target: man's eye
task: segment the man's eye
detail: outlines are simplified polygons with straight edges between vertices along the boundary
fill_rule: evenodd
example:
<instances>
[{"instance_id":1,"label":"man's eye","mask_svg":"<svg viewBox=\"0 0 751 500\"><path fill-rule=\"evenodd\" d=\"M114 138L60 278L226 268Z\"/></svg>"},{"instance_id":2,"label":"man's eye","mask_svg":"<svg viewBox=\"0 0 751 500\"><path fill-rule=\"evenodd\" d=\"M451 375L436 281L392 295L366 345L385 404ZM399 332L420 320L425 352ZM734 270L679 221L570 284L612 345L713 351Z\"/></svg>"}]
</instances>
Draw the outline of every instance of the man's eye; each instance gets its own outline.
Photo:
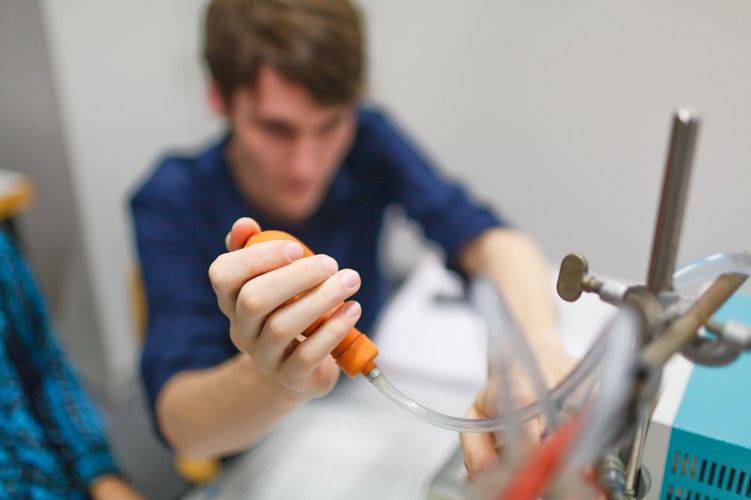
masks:
<instances>
[{"instance_id":1,"label":"man's eye","mask_svg":"<svg viewBox=\"0 0 751 500\"><path fill-rule=\"evenodd\" d=\"M327 124L319 130L319 135L325 136L326 135L333 133L338 128L341 123L341 119L338 119L334 121Z\"/></svg>"},{"instance_id":2,"label":"man's eye","mask_svg":"<svg viewBox=\"0 0 751 500\"><path fill-rule=\"evenodd\" d=\"M266 132L277 137L282 138L292 138L294 134L290 129L281 125L275 124L265 124L263 127Z\"/></svg>"}]
</instances>

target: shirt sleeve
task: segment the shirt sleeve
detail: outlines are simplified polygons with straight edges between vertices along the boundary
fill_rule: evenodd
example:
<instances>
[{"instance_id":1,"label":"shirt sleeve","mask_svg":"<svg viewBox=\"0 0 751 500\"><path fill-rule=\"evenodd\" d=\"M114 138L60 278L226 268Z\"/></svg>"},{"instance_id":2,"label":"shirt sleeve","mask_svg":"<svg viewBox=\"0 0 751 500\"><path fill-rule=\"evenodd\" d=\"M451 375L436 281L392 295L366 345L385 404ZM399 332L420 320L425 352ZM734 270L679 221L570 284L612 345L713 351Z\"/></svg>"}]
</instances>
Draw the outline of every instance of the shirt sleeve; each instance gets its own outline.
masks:
<instances>
[{"instance_id":1,"label":"shirt sleeve","mask_svg":"<svg viewBox=\"0 0 751 500\"><path fill-rule=\"evenodd\" d=\"M109 473L117 473L115 465L108 449L107 441L100 416L94 404L82 386L74 370L59 346L51 329L47 312L40 294L27 267L14 246L6 237L0 233L0 265L4 270L0 275L4 276L2 287L8 292L5 298L9 321L12 326L12 333L9 339L11 356L16 366L33 412L44 428L53 446L57 451L70 475L82 488L87 489L96 478Z\"/></svg>"},{"instance_id":2,"label":"shirt sleeve","mask_svg":"<svg viewBox=\"0 0 751 500\"><path fill-rule=\"evenodd\" d=\"M448 267L461 273L458 264L458 256L464 245L489 228L508 225L489 208L472 199L460 183L448 179L441 175L430 160L394 125L380 113L369 112L369 141L387 175L389 189L393 198L404 207L408 216L420 224L428 238L441 246L446 253Z\"/></svg>"},{"instance_id":3,"label":"shirt sleeve","mask_svg":"<svg viewBox=\"0 0 751 500\"><path fill-rule=\"evenodd\" d=\"M211 259L202 242L198 218L191 204L189 181L180 173L177 165L162 165L153 179L132 198L131 205L142 274L146 292L148 315L147 334L141 361L141 371L155 428L159 431L154 411L157 398L164 384L173 376L182 371L212 367L226 360L235 352L228 338L229 322L219 311L208 276L208 269Z\"/></svg>"}]
</instances>

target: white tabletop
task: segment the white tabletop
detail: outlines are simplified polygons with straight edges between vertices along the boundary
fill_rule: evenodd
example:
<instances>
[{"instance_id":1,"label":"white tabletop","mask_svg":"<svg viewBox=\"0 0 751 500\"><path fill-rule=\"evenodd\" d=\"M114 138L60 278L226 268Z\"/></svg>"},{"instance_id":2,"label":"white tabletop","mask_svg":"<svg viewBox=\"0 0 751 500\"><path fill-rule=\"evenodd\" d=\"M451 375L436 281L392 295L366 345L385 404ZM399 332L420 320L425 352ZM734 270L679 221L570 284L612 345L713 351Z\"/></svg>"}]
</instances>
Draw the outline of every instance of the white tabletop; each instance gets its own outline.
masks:
<instances>
[{"instance_id":1,"label":"white tabletop","mask_svg":"<svg viewBox=\"0 0 751 500\"><path fill-rule=\"evenodd\" d=\"M292 499L409 499L425 498L430 483L443 463L457 450L459 440L455 433L430 426L394 406L360 377L355 380L345 380L326 398L310 402L285 418L271 436L252 450L225 467L219 477L210 485L192 490L185 498L193 500L209 498L283 500ZM436 294L444 297L461 296L461 286L457 278L446 272L436 256L426 257L386 308L377 328L375 338L381 352L377 361L384 372L399 389L425 405L445 413L462 416L485 380L486 367L484 327L467 305L449 300L436 300ZM561 325L566 346L573 355L580 355L614 309L595 298L585 296L573 305L560 302Z\"/></svg>"}]
</instances>

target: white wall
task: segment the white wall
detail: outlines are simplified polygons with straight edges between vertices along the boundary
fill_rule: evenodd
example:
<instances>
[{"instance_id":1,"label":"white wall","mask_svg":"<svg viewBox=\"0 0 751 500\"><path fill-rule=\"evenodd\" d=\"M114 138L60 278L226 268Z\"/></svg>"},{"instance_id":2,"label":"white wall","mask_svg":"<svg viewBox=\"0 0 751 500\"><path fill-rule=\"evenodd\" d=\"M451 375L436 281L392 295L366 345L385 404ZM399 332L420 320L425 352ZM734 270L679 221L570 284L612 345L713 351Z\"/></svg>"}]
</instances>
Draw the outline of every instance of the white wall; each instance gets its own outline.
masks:
<instances>
[{"instance_id":1,"label":"white wall","mask_svg":"<svg viewBox=\"0 0 751 500\"><path fill-rule=\"evenodd\" d=\"M717 3L693 0L653 2L479 2L362 0L370 22L373 96L388 107L450 174L464 178L474 190L540 239L551 261L574 249L587 255L594 269L638 282L645 274L672 109L691 103L706 117L699 143L680 256L684 260L717 251L751 247L748 234L739 229L751 211L747 190L751 183L751 144L746 123L751 110L751 66L749 62L751 4L744 0ZM125 201L128 191L166 148L194 145L209 138L218 126L205 109L198 53L201 0L106 2L80 0L42 0L63 122L98 306L105 328L107 355L116 378L131 373L135 355L125 279L133 257Z\"/></svg>"},{"instance_id":2,"label":"white wall","mask_svg":"<svg viewBox=\"0 0 751 500\"><path fill-rule=\"evenodd\" d=\"M30 210L18 217L18 226L24 253L31 266L43 293L65 349L88 381L103 380L107 374L107 364L102 355L101 323L94 302L91 277L88 272L86 254L81 237L81 222L78 216L76 200L50 67L49 53L39 5L36 1L0 1L0 167L22 172L33 179L37 195Z\"/></svg>"},{"instance_id":3,"label":"white wall","mask_svg":"<svg viewBox=\"0 0 751 500\"><path fill-rule=\"evenodd\" d=\"M586 254L594 270L640 282L645 278L672 111L680 105L693 105L705 116L697 150L679 258L680 262L714 252L751 248L751 236L746 227L751 210L751 143L748 139L751 110L751 3L744 1L593 2L580 0L563 2L432 1L424 0L407 2L363 0L371 22L372 94L386 104L450 174L464 178L479 194L540 239L550 259L557 262L570 250Z\"/></svg>"},{"instance_id":4,"label":"white wall","mask_svg":"<svg viewBox=\"0 0 751 500\"><path fill-rule=\"evenodd\" d=\"M97 305L101 315L110 376L114 384L133 375L136 357L127 278L134 261L129 218L126 202L130 191L166 148L192 146L208 137L217 127L203 104L203 88L198 47L199 15L203 2L191 0L113 2L44 0L43 5L62 115L84 231L84 241L89 253Z\"/></svg>"}]
</instances>

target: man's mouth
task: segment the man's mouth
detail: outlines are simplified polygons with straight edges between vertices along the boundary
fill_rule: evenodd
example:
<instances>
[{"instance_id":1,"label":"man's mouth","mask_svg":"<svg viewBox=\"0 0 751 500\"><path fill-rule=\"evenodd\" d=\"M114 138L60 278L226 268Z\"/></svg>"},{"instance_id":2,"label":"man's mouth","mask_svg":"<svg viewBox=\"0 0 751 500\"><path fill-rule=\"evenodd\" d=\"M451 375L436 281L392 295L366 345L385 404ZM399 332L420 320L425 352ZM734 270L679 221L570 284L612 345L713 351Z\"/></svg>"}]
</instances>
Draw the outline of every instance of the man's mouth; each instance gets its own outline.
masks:
<instances>
[{"instance_id":1,"label":"man's mouth","mask_svg":"<svg viewBox=\"0 0 751 500\"><path fill-rule=\"evenodd\" d=\"M284 192L290 195L301 196L308 194L313 188L313 183L309 182L299 181L290 181L282 183L282 188Z\"/></svg>"}]
</instances>

